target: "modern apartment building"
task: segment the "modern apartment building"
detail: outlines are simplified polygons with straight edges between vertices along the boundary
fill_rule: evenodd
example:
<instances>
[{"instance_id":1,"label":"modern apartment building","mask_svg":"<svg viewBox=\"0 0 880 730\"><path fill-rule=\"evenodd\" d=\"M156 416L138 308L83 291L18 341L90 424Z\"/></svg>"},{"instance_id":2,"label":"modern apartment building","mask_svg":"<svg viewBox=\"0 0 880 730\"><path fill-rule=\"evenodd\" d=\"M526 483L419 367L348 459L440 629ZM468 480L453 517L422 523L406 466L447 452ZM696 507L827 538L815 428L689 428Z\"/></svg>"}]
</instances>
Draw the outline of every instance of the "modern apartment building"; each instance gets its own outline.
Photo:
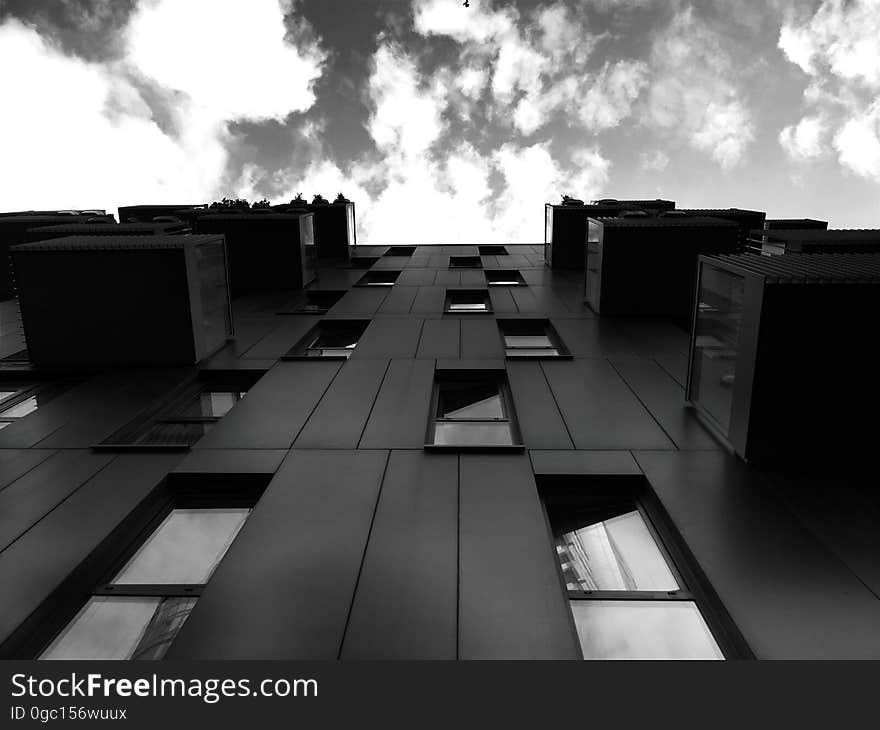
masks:
<instances>
[{"instance_id":1,"label":"modern apartment building","mask_svg":"<svg viewBox=\"0 0 880 730\"><path fill-rule=\"evenodd\" d=\"M356 246L349 257L317 260L317 277L306 289L249 293L232 299L232 335L193 365L103 367L92 358L88 370L27 361L15 299L0 304L0 604L0 657L84 657L202 659L489 659L719 658L800 659L880 658L880 498L872 469L839 463L806 469L746 462L685 402L692 335L665 319L599 316L584 301L585 271L545 266L543 245L421 246ZM87 318L69 318L73 348L78 326L106 327L106 342L130 343L138 332L96 310ZM137 306L167 313L162 286ZM224 278L214 276L212 301L223 302ZM145 257L150 241L117 246ZM187 247L166 236L154 242L174 252ZM198 336L198 318L182 304L183 315ZM127 297L117 281L113 296Z\"/></svg>"}]
</instances>

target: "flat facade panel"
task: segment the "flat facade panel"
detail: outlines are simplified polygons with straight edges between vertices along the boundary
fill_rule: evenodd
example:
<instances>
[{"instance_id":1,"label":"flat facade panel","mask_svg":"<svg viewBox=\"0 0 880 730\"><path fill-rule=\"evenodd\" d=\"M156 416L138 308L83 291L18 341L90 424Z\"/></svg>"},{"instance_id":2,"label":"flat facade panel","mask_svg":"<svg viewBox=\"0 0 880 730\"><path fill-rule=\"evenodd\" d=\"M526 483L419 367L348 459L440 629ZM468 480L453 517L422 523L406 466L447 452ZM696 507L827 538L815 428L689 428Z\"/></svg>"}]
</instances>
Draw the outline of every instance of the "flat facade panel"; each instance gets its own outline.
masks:
<instances>
[{"instance_id":1,"label":"flat facade panel","mask_svg":"<svg viewBox=\"0 0 880 730\"><path fill-rule=\"evenodd\" d=\"M387 460L387 451L329 451L293 450L285 460L209 582L196 607L166 656L171 659L243 659L330 660L338 658Z\"/></svg>"},{"instance_id":2,"label":"flat facade panel","mask_svg":"<svg viewBox=\"0 0 880 730\"><path fill-rule=\"evenodd\" d=\"M458 456L430 454L418 451L391 451L341 654L341 659L455 659L457 655L458 548Z\"/></svg>"},{"instance_id":3,"label":"flat facade panel","mask_svg":"<svg viewBox=\"0 0 880 730\"><path fill-rule=\"evenodd\" d=\"M572 619L555 559L555 552L527 457L523 455L478 455L465 453L460 458L459 655L460 659L577 659L579 655Z\"/></svg>"},{"instance_id":4,"label":"flat facade panel","mask_svg":"<svg viewBox=\"0 0 880 730\"><path fill-rule=\"evenodd\" d=\"M568 362L543 362L542 366L576 448L605 450L638 448L647 449L674 449L674 445L632 393L606 360L576 360Z\"/></svg>"},{"instance_id":5,"label":"flat facade panel","mask_svg":"<svg viewBox=\"0 0 880 730\"><path fill-rule=\"evenodd\" d=\"M504 353L501 337L494 318L472 319L462 318L461 323L461 357L473 359L492 358L504 358Z\"/></svg>"},{"instance_id":6,"label":"flat facade panel","mask_svg":"<svg viewBox=\"0 0 880 730\"><path fill-rule=\"evenodd\" d=\"M413 448L422 449L425 442L434 378L434 360L391 360L361 439L360 448Z\"/></svg>"},{"instance_id":7,"label":"flat facade panel","mask_svg":"<svg viewBox=\"0 0 880 730\"><path fill-rule=\"evenodd\" d=\"M368 358L376 359L401 358L411 358L415 356L421 334L423 320L411 318L404 319L376 318L369 325L366 330L361 336L351 356L352 360Z\"/></svg>"},{"instance_id":8,"label":"flat facade panel","mask_svg":"<svg viewBox=\"0 0 880 730\"><path fill-rule=\"evenodd\" d=\"M154 454L148 456L123 454L115 457L112 463L99 472L0 554L0 583L4 588L4 599L0 603L0 651L7 655L3 643L36 612L70 575L151 492L180 459L180 455Z\"/></svg>"},{"instance_id":9,"label":"flat facade panel","mask_svg":"<svg viewBox=\"0 0 880 730\"><path fill-rule=\"evenodd\" d=\"M412 286L432 286L435 278L435 271L431 269L419 268L405 268L400 274L395 284L395 287Z\"/></svg>"},{"instance_id":10,"label":"flat facade panel","mask_svg":"<svg viewBox=\"0 0 880 730\"><path fill-rule=\"evenodd\" d=\"M275 366L248 391L247 396L222 418L206 436L196 443L195 448L213 449L222 448L245 449L286 449L290 447L339 369L339 362L283 362Z\"/></svg>"},{"instance_id":11,"label":"flat facade panel","mask_svg":"<svg viewBox=\"0 0 880 730\"><path fill-rule=\"evenodd\" d=\"M344 363L311 415L294 444L294 448L329 448L356 449L388 366L388 359L371 359L353 360Z\"/></svg>"},{"instance_id":12,"label":"flat facade panel","mask_svg":"<svg viewBox=\"0 0 880 730\"><path fill-rule=\"evenodd\" d=\"M445 287L431 286L423 286L419 288L411 310L413 314L421 314L439 316L443 312L446 296L446 291Z\"/></svg>"},{"instance_id":13,"label":"flat facade panel","mask_svg":"<svg viewBox=\"0 0 880 730\"><path fill-rule=\"evenodd\" d=\"M724 452L639 453L634 454L659 499L747 642L758 659L880 659L880 602L837 556L831 553L769 492L767 484L756 472Z\"/></svg>"},{"instance_id":14,"label":"flat facade panel","mask_svg":"<svg viewBox=\"0 0 880 730\"><path fill-rule=\"evenodd\" d=\"M198 449L190 452L174 469L172 473L176 475L236 475L257 475L274 474L289 451L282 449L275 450L263 449Z\"/></svg>"},{"instance_id":15,"label":"flat facade panel","mask_svg":"<svg viewBox=\"0 0 880 730\"><path fill-rule=\"evenodd\" d=\"M509 314L519 312L508 287L490 287L489 294L493 312L498 313Z\"/></svg>"},{"instance_id":16,"label":"flat facade panel","mask_svg":"<svg viewBox=\"0 0 880 730\"><path fill-rule=\"evenodd\" d=\"M296 315L279 317L275 328L251 347L244 356L248 358L261 359L277 359L288 353L319 321L319 317Z\"/></svg>"},{"instance_id":17,"label":"flat facade panel","mask_svg":"<svg viewBox=\"0 0 880 730\"><path fill-rule=\"evenodd\" d=\"M631 453L624 451L571 451L549 450L529 450L534 475L565 475L569 476L610 475L640 475L641 470Z\"/></svg>"},{"instance_id":18,"label":"flat facade panel","mask_svg":"<svg viewBox=\"0 0 880 730\"><path fill-rule=\"evenodd\" d=\"M0 449L0 491L4 488L56 453L53 449Z\"/></svg>"},{"instance_id":19,"label":"flat facade panel","mask_svg":"<svg viewBox=\"0 0 880 730\"><path fill-rule=\"evenodd\" d=\"M112 456L83 450L63 450L39 464L0 492L0 552L6 548L112 460Z\"/></svg>"},{"instance_id":20,"label":"flat facade panel","mask_svg":"<svg viewBox=\"0 0 880 730\"><path fill-rule=\"evenodd\" d=\"M460 354L461 320L455 319L436 319L432 320L425 320L416 357L421 358L458 358Z\"/></svg>"},{"instance_id":21,"label":"flat facade panel","mask_svg":"<svg viewBox=\"0 0 880 730\"><path fill-rule=\"evenodd\" d=\"M585 357L589 358L606 357L617 355L636 355L637 346L612 325L598 319L567 319L559 317L555 317L551 320L554 327L569 351L576 357Z\"/></svg>"},{"instance_id":22,"label":"flat facade panel","mask_svg":"<svg viewBox=\"0 0 880 730\"><path fill-rule=\"evenodd\" d=\"M611 363L614 368L679 449L717 449L722 448L720 444L699 420L695 412L684 403L684 392L680 385L654 361L646 358L637 359L616 359Z\"/></svg>"},{"instance_id":23,"label":"flat facade panel","mask_svg":"<svg viewBox=\"0 0 880 730\"><path fill-rule=\"evenodd\" d=\"M387 296L387 287L361 287L349 290L327 313L332 316L338 315L353 316L369 316L375 314Z\"/></svg>"},{"instance_id":24,"label":"flat facade panel","mask_svg":"<svg viewBox=\"0 0 880 730\"><path fill-rule=\"evenodd\" d=\"M378 314L406 314L410 312L414 300L417 293L417 287L411 286L401 286L396 283L389 292L378 310Z\"/></svg>"},{"instance_id":25,"label":"flat facade panel","mask_svg":"<svg viewBox=\"0 0 880 730\"><path fill-rule=\"evenodd\" d=\"M517 420L524 445L530 449L563 449L574 448L554 398L538 362L508 362L507 369L508 380L516 411Z\"/></svg>"}]
</instances>

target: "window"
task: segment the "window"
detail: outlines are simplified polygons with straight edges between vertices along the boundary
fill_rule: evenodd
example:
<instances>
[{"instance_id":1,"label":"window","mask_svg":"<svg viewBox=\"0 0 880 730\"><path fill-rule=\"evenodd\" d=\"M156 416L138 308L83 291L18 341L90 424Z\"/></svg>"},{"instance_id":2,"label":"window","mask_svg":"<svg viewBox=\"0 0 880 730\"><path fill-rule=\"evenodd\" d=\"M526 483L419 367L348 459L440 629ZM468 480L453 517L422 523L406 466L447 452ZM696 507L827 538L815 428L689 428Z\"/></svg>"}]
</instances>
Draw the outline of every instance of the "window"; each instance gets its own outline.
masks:
<instances>
[{"instance_id":1,"label":"window","mask_svg":"<svg viewBox=\"0 0 880 730\"><path fill-rule=\"evenodd\" d=\"M502 376L462 373L441 378L435 385L433 415L429 430L428 445L443 447L506 447L519 445L518 434L515 429L509 392Z\"/></svg>"},{"instance_id":2,"label":"window","mask_svg":"<svg viewBox=\"0 0 880 730\"><path fill-rule=\"evenodd\" d=\"M280 311L276 314L324 314L342 298L346 292L342 291L318 290L306 290L304 300L291 310L287 311Z\"/></svg>"},{"instance_id":3,"label":"window","mask_svg":"<svg viewBox=\"0 0 880 730\"><path fill-rule=\"evenodd\" d=\"M527 286L526 282L519 271L515 270L486 270L484 272L488 286Z\"/></svg>"},{"instance_id":4,"label":"window","mask_svg":"<svg viewBox=\"0 0 880 730\"><path fill-rule=\"evenodd\" d=\"M501 245L482 245L477 248L481 256L495 255L508 255L507 249Z\"/></svg>"},{"instance_id":5,"label":"window","mask_svg":"<svg viewBox=\"0 0 880 730\"><path fill-rule=\"evenodd\" d=\"M659 537L645 503L630 490L618 487L597 493L581 477L561 491L547 493L544 482L539 479L551 529L556 554L584 659L723 659L724 655L698 604L698 598L674 564Z\"/></svg>"},{"instance_id":6,"label":"window","mask_svg":"<svg viewBox=\"0 0 880 730\"><path fill-rule=\"evenodd\" d=\"M36 411L41 406L70 387L70 383L59 382L43 384L17 381L0 381L0 431Z\"/></svg>"},{"instance_id":7,"label":"window","mask_svg":"<svg viewBox=\"0 0 880 730\"><path fill-rule=\"evenodd\" d=\"M246 395L259 376L243 371L232 376L216 376L209 379L187 384L171 395L166 401L117 432L103 442L93 447L99 450L131 449L176 450L187 449L200 439Z\"/></svg>"},{"instance_id":8,"label":"window","mask_svg":"<svg viewBox=\"0 0 880 730\"><path fill-rule=\"evenodd\" d=\"M395 283L400 273L399 271L383 270L372 270L368 272L357 282L356 286L393 286Z\"/></svg>"},{"instance_id":9,"label":"window","mask_svg":"<svg viewBox=\"0 0 880 730\"><path fill-rule=\"evenodd\" d=\"M323 358L332 359L347 359L351 355L364 332L369 324L369 320L331 320L323 320L305 336L283 359Z\"/></svg>"},{"instance_id":10,"label":"window","mask_svg":"<svg viewBox=\"0 0 880 730\"><path fill-rule=\"evenodd\" d=\"M482 268L482 262L479 256L450 256L449 265L449 269L464 268Z\"/></svg>"},{"instance_id":11,"label":"window","mask_svg":"<svg viewBox=\"0 0 880 730\"><path fill-rule=\"evenodd\" d=\"M564 347L557 333L548 320L540 319L532 320L499 320L498 323L505 346L505 355L509 358L549 358L570 357L569 353Z\"/></svg>"},{"instance_id":12,"label":"window","mask_svg":"<svg viewBox=\"0 0 880 730\"><path fill-rule=\"evenodd\" d=\"M352 256L350 260L350 267L357 269L370 269L379 259L379 257L357 256Z\"/></svg>"},{"instance_id":13,"label":"window","mask_svg":"<svg viewBox=\"0 0 880 730\"><path fill-rule=\"evenodd\" d=\"M181 506L173 508L148 530L145 538L130 546L107 580L98 585L82 608L41 653L39 659L132 660L161 659L191 613L203 589L251 512L250 506L234 506L222 507Z\"/></svg>"},{"instance_id":14,"label":"window","mask_svg":"<svg viewBox=\"0 0 880 730\"><path fill-rule=\"evenodd\" d=\"M447 290L446 305L444 310L448 313L490 313L492 312L489 296L487 290Z\"/></svg>"},{"instance_id":15,"label":"window","mask_svg":"<svg viewBox=\"0 0 880 730\"><path fill-rule=\"evenodd\" d=\"M392 246L382 255L390 257L411 257L415 252L415 246Z\"/></svg>"}]
</instances>

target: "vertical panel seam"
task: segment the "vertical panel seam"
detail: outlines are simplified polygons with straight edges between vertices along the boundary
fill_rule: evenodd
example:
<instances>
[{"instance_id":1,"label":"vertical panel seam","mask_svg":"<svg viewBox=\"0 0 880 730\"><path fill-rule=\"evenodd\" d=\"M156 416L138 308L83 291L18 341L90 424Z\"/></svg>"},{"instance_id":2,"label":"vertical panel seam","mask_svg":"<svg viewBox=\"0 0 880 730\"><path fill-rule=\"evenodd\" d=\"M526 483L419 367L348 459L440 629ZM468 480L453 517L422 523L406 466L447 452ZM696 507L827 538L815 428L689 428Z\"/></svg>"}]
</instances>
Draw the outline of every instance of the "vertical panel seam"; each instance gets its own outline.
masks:
<instances>
[{"instance_id":1,"label":"vertical panel seam","mask_svg":"<svg viewBox=\"0 0 880 730\"><path fill-rule=\"evenodd\" d=\"M374 396L368 413L361 430L358 438L356 448L361 449L360 445L378 399L380 393L387 377L392 359L388 358L384 372Z\"/></svg>"},{"instance_id":2,"label":"vertical panel seam","mask_svg":"<svg viewBox=\"0 0 880 730\"><path fill-rule=\"evenodd\" d=\"M571 444L571 449L577 449L569 428L559 404L555 393L544 368L544 363L538 363L538 364L543 377L553 401Z\"/></svg>"},{"instance_id":3,"label":"vertical panel seam","mask_svg":"<svg viewBox=\"0 0 880 730\"><path fill-rule=\"evenodd\" d=\"M672 443L676 450L682 450L678 444L666 430L635 391L622 373L617 368L609 358L604 358L608 363L634 397L645 411L660 429L666 437ZM649 358L640 358L647 359L652 362L654 361Z\"/></svg>"}]
</instances>

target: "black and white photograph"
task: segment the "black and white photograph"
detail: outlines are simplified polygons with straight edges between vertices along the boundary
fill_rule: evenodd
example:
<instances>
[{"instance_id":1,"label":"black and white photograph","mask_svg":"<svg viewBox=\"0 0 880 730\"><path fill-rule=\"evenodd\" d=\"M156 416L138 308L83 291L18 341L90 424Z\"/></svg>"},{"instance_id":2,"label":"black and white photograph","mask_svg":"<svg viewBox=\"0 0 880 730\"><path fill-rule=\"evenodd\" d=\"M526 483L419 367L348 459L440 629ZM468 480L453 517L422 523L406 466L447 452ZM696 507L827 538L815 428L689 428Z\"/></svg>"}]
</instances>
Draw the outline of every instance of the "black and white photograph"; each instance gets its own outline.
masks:
<instances>
[{"instance_id":1,"label":"black and white photograph","mask_svg":"<svg viewBox=\"0 0 880 730\"><path fill-rule=\"evenodd\" d=\"M706 712L684 713L681 702L756 702L763 691L819 717L813 703L837 690L870 700L867 678L880 646L880 0L0 0L0 664L5 702L0 726L285 726L416 725L432 718L458 724L479 707L507 724L530 708L569 706L568 719L634 721L622 708L705 727Z\"/></svg>"}]
</instances>

